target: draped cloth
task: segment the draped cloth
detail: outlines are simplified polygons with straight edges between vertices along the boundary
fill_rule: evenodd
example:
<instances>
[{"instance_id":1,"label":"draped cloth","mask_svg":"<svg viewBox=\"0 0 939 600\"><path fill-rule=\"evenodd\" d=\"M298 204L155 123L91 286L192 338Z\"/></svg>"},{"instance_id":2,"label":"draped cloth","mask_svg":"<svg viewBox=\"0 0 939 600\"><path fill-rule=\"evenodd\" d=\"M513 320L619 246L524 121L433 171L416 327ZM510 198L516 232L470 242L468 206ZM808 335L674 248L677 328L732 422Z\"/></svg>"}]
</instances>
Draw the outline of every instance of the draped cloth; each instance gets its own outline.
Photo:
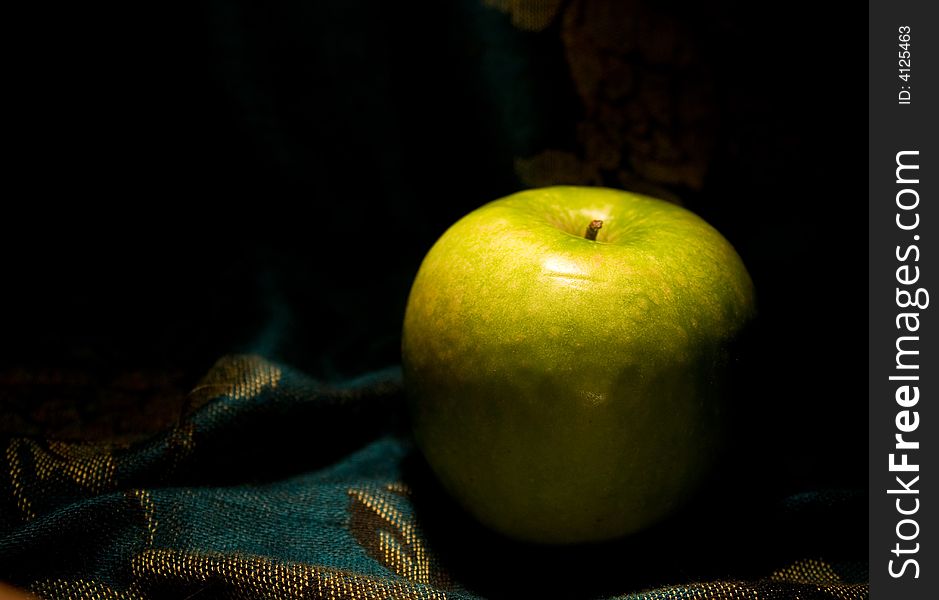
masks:
<instances>
[{"instance_id":1,"label":"draped cloth","mask_svg":"<svg viewBox=\"0 0 939 600\"><path fill-rule=\"evenodd\" d=\"M118 11L110 22L81 4L74 20L46 10L64 25L31 39L24 57L50 55L26 85L36 115L19 115L29 141L16 154L37 159L27 187L59 182L62 198L89 184L115 206L148 206L147 219L103 219L100 235L56 214L36 220L43 235L13 241L8 257L0 373L0 579L45 598L429 598L858 599L868 597L867 493L866 414L863 380L848 377L862 358L861 304L840 302L835 313L820 309L819 298L842 297L865 276L848 263L821 270L818 248L856 248L862 228L846 179L829 176L857 163L847 150L812 162L819 148L864 147L848 102L820 104L806 89L849 95L864 75L844 59L836 70L804 68L818 58L815 44L790 43L815 22L836 22L843 7L805 4L767 15L752 3L633 0L467 0L399 3L317 2L196 2L182 9ZM508 541L480 526L440 489L410 438L399 369L372 370L399 360L400 311L420 258L446 226L482 202L523 188L555 184L602 185L661 196L707 216L732 240L756 280L764 328L739 420L749 429L712 483L687 510L647 531L614 542L576 547L539 547ZM165 211L181 226L200 211L163 208L167 198L194 198L223 204L193 243L173 228L147 240L142 225ZM74 244L44 231L59 220L72 230ZM259 354L225 356L194 386L215 359L236 349ZM237 227L214 219L229 213L243 216ZM353 260L352 235L369 262ZM270 357L316 372L316 380ZM102 387L102 370L121 382ZM285 213L272 205L279 197L292 205ZM92 152L91 142L112 146L107 153ZM44 246L52 258L28 260Z\"/></svg>"},{"instance_id":2,"label":"draped cloth","mask_svg":"<svg viewBox=\"0 0 939 600\"><path fill-rule=\"evenodd\" d=\"M836 523L859 513L864 497L843 491L812 491L780 499L777 514L763 514L764 522L736 525L682 520L621 541L573 548L531 546L506 540L474 523L439 489L409 437L398 368L384 370L338 385L325 385L287 367L256 356L235 355L221 359L188 396L179 419L147 440L71 443L33 437L11 437L3 441L4 478L0 484L0 578L46 598L350 598L483 598L516 597L686 599L867 598L866 548L838 545ZM744 488L727 494L744 501Z\"/></svg>"}]
</instances>

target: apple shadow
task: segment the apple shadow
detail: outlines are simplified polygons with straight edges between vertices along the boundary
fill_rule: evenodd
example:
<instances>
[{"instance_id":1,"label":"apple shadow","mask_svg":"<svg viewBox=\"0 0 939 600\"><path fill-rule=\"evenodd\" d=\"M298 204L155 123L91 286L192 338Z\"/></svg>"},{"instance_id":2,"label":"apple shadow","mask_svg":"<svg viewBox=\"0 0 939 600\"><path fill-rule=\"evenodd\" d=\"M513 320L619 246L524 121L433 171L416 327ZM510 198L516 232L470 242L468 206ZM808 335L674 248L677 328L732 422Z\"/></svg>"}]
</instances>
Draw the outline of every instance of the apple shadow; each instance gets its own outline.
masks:
<instances>
[{"instance_id":1,"label":"apple shadow","mask_svg":"<svg viewBox=\"0 0 939 600\"><path fill-rule=\"evenodd\" d=\"M556 598L587 598L620 594L668 584L728 578L755 578L768 575L762 558L753 552L753 528L748 526L759 513L750 506L729 502L709 489L679 513L643 532L612 542L555 546L520 542L503 536L481 525L459 505L437 482L423 457L416 450L406 458L402 466L404 480L413 490L414 510L431 550L452 578L471 591L487 598L549 597Z\"/></svg>"},{"instance_id":2,"label":"apple shadow","mask_svg":"<svg viewBox=\"0 0 939 600\"><path fill-rule=\"evenodd\" d=\"M774 572L803 558L820 556L848 559L850 548L866 547L866 532L854 527L865 515L866 499L859 493L833 491L817 496L808 494L772 499L753 494L741 476L725 472L710 479L697 496L671 517L637 534L609 542L556 546L519 542L487 529L461 508L438 483L420 453L416 449L402 463L404 481L412 488L415 514L430 549L446 573L467 590L487 598L549 597L554 598L594 598L630 593L663 586L696 582L768 579Z\"/></svg>"},{"instance_id":3,"label":"apple shadow","mask_svg":"<svg viewBox=\"0 0 939 600\"><path fill-rule=\"evenodd\" d=\"M801 559L821 557L846 564L867 544L867 530L856 526L866 520L867 500L863 491L799 487L798 482L781 481L774 468L786 450L773 447L772 422L753 419L764 415L752 393L761 374L758 325L743 334L731 350L736 358L726 392L732 416L726 442L716 467L691 499L666 519L641 532L610 542L553 546L519 542L489 530L474 519L442 488L416 446L402 463L403 480L412 488L415 514L433 554L453 579L470 591L487 598L547 597L556 598L591 598L625 594L658 587L692 582L760 580Z\"/></svg>"}]
</instances>

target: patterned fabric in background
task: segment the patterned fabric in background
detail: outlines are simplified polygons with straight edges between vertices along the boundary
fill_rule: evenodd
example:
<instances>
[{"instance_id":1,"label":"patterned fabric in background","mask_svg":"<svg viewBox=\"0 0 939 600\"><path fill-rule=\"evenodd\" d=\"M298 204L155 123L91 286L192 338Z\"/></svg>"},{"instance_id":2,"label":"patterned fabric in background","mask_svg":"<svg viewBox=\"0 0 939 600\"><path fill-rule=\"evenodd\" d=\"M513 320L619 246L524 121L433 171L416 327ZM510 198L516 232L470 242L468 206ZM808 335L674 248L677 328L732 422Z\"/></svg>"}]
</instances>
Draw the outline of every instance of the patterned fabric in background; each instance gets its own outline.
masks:
<instances>
[{"instance_id":1,"label":"patterned fabric in background","mask_svg":"<svg viewBox=\"0 0 939 600\"><path fill-rule=\"evenodd\" d=\"M546 148L532 155L516 157L515 172L522 182L533 187L555 184L604 185L631 189L646 188L662 197L666 186L680 186L695 190L701 190L714 147L718 112L711 76L690 27L649 3L586 0L484 0L484 4L510 14L513 25L526 32L541 32L555 26L562 44L566 65L584 116L575 125L575 141L562 148Z\"/></svg>"},{"instance_id":2,"label":"patterned fabric in background","mask_svg":"<svg viewBox=\"0 0 939 600\"><path fill-rule=\"evenodd\" d=\"M693 517L620 542L575 548L549 548L516 544L483 530L456 508L437 487L408 438L398 369L374 373L342 385L324 385L296 371L253 355L222 358L188 396L181 418L149 439L133 442L65 443L18 436L3 441L4 477L0 502L0 577L45 598L130 599L161 598L525 598L746 599L817 598L849 600L867 598L865 548L844 548L830 538L839 520L852 518L865 498L844 492L810 493L788 499L758 524L721 522L735 514L736 506L707 520ZM789 555L782 549L791 540L803 555ZM728 497L745 500L742 490L728 490Z\"/></svg>"}]
</instances>

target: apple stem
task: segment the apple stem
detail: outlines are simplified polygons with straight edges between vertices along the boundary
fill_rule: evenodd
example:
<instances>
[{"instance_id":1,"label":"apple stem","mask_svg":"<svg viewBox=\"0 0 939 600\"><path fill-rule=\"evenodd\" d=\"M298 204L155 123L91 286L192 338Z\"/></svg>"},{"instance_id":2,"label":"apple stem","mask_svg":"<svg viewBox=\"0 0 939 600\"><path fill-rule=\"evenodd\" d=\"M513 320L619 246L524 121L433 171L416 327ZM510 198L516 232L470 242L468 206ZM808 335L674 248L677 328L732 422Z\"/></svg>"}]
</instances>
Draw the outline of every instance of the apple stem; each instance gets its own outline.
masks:
<instances>
[{"instance_id":1,"label":"apple stem","mask_svg":"<svg viewBox=\"0 0 939 600\"><path fill-rule=\"evenodd\" d=\"M594 220L588 225L585 235L586 240L596 241L597 235L599 231L603 224L603 220Z\"/></svg>"}]
</instances>

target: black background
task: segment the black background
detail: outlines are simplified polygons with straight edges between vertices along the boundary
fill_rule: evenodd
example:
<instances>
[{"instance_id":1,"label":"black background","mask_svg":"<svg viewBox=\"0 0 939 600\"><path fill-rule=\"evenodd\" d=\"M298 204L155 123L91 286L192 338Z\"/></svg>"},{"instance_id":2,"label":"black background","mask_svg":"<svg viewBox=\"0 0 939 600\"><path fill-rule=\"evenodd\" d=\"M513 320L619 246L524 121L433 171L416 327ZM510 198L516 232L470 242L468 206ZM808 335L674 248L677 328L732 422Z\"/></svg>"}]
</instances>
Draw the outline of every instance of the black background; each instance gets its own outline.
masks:
<instances>
[{"instance_id":1,"label":"black background","mask_svg":"<svg viewBox=\"0 0 939 600\"><path fill-rule=\"evenodd\" d=\"M494 106L499 91L486 88L477 72L466 3L323 2L278 4L201 1L175 6L49 7L10 20L15 35L5 94L13 101L6 115L11 153L5 197L0 369L49 368L104 372L141 368L182 372L180 386L190 385L222 354L237 351L256 351L331 381L399 362L399 331L409 285L425 252L449 224L483 203L521 188ZM791 3L767 8L751 2L671 2L660 5L694 28L714 79L721 124L710 170L701 190L671 189L734 243L755 280L761 309L740 387L737 450L727 468L746 501L808 490L866 488L867 417L863 377L866 216L863 208L864 32L823 3ZM520 52L529 52L535 79L549 81L561 54L533 35L521 38ZM572 91L545 98L544 118L578 111Z\"/></svg>"}]
</instances>

